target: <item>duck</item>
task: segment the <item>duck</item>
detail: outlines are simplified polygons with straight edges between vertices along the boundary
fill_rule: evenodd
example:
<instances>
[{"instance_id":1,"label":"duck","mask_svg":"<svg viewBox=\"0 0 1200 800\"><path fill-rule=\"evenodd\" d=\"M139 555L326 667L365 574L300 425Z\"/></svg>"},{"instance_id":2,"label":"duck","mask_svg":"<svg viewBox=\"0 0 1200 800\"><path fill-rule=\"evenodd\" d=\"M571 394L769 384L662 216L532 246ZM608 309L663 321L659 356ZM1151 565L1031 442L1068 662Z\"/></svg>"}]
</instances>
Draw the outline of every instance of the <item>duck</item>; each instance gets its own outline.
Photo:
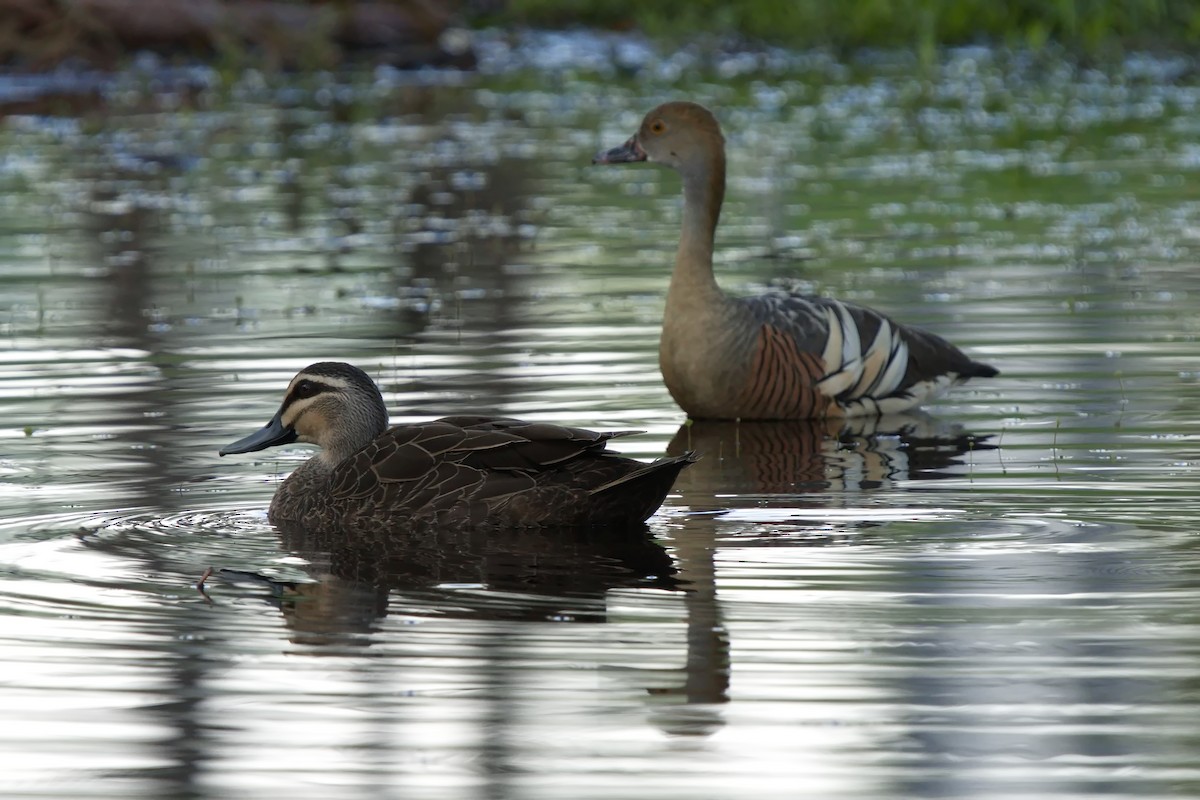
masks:
<instances>
[{"instance_id":1,"label":"duck","mask_svg":"<svg viewBox=\"0 0 1200 800\"><path fill-rule=\"evenodd\" d=\"M706 107L686 100L662 103L645 115L636 133L622 145L596 153L592 163L604 165L649 162L675 169L682 178L683 205L681 234L666 299L658 359L664 383L677 404L694 420L782 420L833 417L879 416L907 411L970 379L998 376L996 367L973 360L939 335L897 322L879 311L831 298L777 290L751 297L729 295L717 284L713 269L714 240L725 192L726 172L725 140L715 115Z\"/></svg>"},{"instance_id":2,"label":"duck","mask_svg":"<svg viewBox=\"0 0 1200 800\"><path fill-rule=\"evenodd\" d=\"M443 526L571 527L586 526L630 526L642 524L660 507L682 469L697 460L691 451L645 464L607 449L607 442L638 431L599 432L511 418L469 415L450 416L424 423L388 427L388 413L379 389L366 372L345 362L318 362L305 367L291 379L278 412L263 428L219 450L221 456L253 452L298 442L317 445L321 450L292 472L275 492L267 514L270 522L299 524L314 531L397 530Z\"/></svg>"}]
</instances>

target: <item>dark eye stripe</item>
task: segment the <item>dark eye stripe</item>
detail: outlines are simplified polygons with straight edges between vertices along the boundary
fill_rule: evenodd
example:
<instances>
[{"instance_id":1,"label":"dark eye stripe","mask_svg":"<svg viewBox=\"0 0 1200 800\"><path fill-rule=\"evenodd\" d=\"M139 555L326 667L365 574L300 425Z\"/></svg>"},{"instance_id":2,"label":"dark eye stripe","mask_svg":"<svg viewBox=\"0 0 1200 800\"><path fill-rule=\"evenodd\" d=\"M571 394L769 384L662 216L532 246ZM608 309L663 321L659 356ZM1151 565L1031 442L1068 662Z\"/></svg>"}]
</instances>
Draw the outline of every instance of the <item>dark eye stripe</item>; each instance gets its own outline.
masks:
<instances>
[{"instance_id":1,"label":"dark eye stripe","mask_svg":"<svg viewBox=\"0 0 1200 800\"><path fill-rule=\"evenodd\" d=\"M310 398L322 392L329 391L332 387L322 383L306 379L299 381L291 392L290 399L295 400Z\"/></svg>"}]
</instances>

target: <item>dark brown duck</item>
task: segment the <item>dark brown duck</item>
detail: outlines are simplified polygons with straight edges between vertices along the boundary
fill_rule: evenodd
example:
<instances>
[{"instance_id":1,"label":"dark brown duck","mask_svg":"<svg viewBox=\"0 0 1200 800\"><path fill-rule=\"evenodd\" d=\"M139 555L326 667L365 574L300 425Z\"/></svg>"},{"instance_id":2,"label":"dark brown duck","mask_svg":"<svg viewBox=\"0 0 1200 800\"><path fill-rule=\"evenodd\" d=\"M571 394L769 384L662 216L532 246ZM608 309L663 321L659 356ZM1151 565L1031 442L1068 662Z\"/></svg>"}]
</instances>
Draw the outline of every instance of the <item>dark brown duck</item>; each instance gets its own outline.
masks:
<instances>
[{"instance_id":1,"label":"dark brown duck","mask_svg":"<svg viewBox=\"0 0 1200 800\"><path fill-rule=\"evenodd\" d=\"M220 450L221 455L250 452L294 442L317 444L322 450L296 469L277 490L269 510L270 520L299 523L314 530L399 528L421 525L580 526L640 524L660 506L681 470L696 459L691 453L646 464L606 450L606 442L628 432L599 432L498 417L454 416L420 424L387 427L388 414L378 388L364 371L343 362L320 362L305 368L292 379L280 409L264 428Z\"/></svg>"}]
</instances>

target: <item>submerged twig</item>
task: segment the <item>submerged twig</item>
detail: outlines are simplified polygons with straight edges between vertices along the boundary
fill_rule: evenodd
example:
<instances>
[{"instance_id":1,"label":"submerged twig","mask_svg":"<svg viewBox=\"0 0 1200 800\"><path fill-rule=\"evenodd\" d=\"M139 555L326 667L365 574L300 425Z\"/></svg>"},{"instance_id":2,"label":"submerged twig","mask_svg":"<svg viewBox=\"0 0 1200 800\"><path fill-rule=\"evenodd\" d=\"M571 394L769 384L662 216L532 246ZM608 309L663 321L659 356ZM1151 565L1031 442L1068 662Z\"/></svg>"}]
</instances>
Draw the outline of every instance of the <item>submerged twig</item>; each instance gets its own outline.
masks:
<instances>
[{"instance_id":1,"label":"submerged twig","mask_svg":"<svg viewBox=\"0 0 1200 800\"><path fill-rule=\"evenodd\" d=\"M205 570L195 585L196 590L210 603L213 602L206 590L206 582L214 573L213 567L209 566Z\"/></svg>"}]
</instances>

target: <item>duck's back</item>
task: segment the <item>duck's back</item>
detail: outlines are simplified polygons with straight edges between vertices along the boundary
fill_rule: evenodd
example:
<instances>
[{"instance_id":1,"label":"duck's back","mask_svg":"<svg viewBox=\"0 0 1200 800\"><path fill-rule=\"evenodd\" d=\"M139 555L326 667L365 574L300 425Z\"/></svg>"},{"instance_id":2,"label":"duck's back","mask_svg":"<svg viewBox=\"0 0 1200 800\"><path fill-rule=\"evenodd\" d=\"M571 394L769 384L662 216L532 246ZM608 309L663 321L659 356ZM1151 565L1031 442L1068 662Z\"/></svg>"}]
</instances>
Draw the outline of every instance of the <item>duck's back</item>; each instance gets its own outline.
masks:
<instances>
[{"instance_id":1,"label":"duck's back","mask_svg":"<svg viewBox=\"0 0 1200 800\"><path fill-rule=\"evenodd\" d=\"M949 387L973 377L988 377L998 373L990 366L973 361L953 345L934 334L895 322L877 311L827 298L780 292L773 292L749 298L724 296L684 325L670 319L669 305L660 360L667 386L678 403L693 417L703 419L792 419L896 413L919 405Z\"/></svg>"}]
</instances>

